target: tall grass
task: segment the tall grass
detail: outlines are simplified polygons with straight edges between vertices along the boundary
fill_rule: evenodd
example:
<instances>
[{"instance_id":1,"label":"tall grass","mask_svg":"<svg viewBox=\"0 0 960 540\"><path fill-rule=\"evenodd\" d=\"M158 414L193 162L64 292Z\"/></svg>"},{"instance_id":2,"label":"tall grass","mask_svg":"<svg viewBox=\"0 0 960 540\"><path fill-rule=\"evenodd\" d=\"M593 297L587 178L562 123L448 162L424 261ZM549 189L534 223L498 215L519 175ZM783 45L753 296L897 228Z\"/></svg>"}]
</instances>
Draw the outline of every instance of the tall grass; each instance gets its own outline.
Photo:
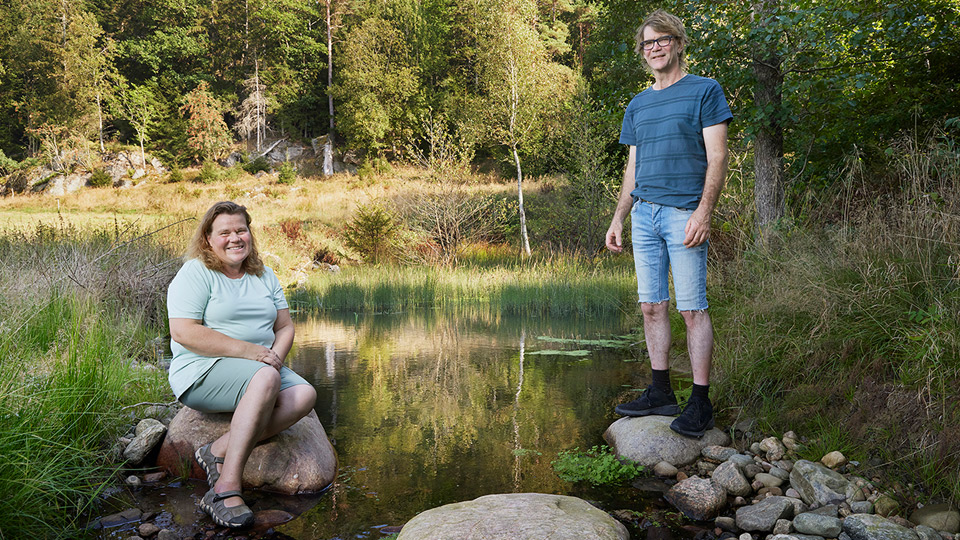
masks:
<instances>
[{"instance_id":1,"label":"tall grass","mask_svg":"<svg viewBox=\"0 0 960 540\"><path fill-rule=\"evenodd\" d=\"M153 401L168 392L162 370L144 369L143 364L155 354L144 343L161 331L157 314L168 274L169 253L150 241L127 242L104 230L82 232L68 228L41 227L31 232L7 231L0 236L0 368L0 538L72 538L83 525L84 514L92 510L102 489L110 482L121 461L113 442L127 430L133 418L121 408L140 401Z\"/></svg>"},{"instance_id":2,"label":"tall grass","mask_svg":"<svg viewBox=\"0 0 960 540\"><path fill-rule=\"evenodd\" d=\"M898 462L905 477L921 470L955 470L960 461L960 413L954 405L960 374L960 150L950 139L936 136L923 141L909 135L886 150L885 163L868 167L859 156L852 156L843 179L833 191L814 197L805 223L783 230L774 245L754 246L724 269L714 308L718 322L717 393L728 408L758 411L775 430L795 429L848 444L848 451L865 453L860 457L878 464ZM930 492L960 497L958 487L942 480ZM837 436L838 425L845 435Z\"/></svg>"},{"instance_id":3,"label":"tall grass","mask_svg":"<svg viewBox=\"0 0 960 540\"><path fill-rule=\"evenodd\" d=\"M311 277L306 286L291 296L292 301L303 308L357 311L391 312L427 308L455 309L461 307L483 307L497 312L556 316L573 315L582 316L618 314L635 306L635 279L632 274L632 267L598 264L568 256L558 256L531 261L498 258L497 264L491 263L491 257L470 253L482 263L473 265L469 260L456 267L434 266L373 266L349 267L337 274L319 273Z\"/></svg>"}]
</instances>

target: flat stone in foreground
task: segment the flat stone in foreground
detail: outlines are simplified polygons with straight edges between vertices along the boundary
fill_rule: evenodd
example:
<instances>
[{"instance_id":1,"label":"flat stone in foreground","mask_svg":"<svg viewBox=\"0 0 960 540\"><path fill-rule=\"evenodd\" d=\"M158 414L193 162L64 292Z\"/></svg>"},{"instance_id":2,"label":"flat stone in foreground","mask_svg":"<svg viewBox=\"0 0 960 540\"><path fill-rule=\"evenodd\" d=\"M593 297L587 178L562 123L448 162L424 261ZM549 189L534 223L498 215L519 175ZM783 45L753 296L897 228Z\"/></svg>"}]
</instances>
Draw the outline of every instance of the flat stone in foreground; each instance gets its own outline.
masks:
<instances>
[{"instance_id":1,"label":"flat stone in foreground","mask_svg":"<svg viewBox=\"0 0 960 540\"><path fill-rule=\"evenodd\" d=\"M578 498L567 496L532 493L486 495L470 501L450 504L423 512L404 525L397 540L629 540L629 534L624 526L606 513Z\"/></svg>"},{"instance_id":2,"label":"flat stone in foreground","mask_svg":"<svg viewBox=\"0 0 960 540\"><path fill-rule=\"evenodd\" d=\"M843 532L847 533L852 540L918 540L919 536L912 530L892 522L881 516L870 514L855 514L843 519Z\"/></svg>"},{"instance_id":3,"label":"flat stone in foreground","mask_svg":"<svg viewBox=\"0 0 960 540\"><path fill-rule=\"evenodd\" d=\"M669 428L675 417L655 416L620 418L608 427L603 437L618 456L625 457L647 467L652 467L661 461L665 461L675 466L689 465L699 458L703 449L708 446L727 446L730 441L729 436L719 429L711 429L700 439L691 438L678 434Z\"/></svg>"}]
</instances>

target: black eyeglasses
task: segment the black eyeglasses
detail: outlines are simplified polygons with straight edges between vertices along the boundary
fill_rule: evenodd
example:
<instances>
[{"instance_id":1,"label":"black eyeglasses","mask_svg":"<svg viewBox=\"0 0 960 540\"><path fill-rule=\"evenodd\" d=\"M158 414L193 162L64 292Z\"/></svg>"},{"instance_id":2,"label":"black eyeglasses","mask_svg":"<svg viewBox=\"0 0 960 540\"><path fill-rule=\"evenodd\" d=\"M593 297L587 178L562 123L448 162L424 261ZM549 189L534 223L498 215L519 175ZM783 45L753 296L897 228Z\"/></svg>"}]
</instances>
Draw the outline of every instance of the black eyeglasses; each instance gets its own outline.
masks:
<instances>
[{"instance_id":1,"label":"black eyeglasses","mask_svg":"<svg viewBox=\"0 0 960 540\"><path fill-rule=\"evenodd\" d=\"M641 48L648 51L653 49L655 43L661 47L665 47L669 45L677 36L670 35L666 35L652 40L645 40L640 43Z\"/></svg>"}]
</instances>

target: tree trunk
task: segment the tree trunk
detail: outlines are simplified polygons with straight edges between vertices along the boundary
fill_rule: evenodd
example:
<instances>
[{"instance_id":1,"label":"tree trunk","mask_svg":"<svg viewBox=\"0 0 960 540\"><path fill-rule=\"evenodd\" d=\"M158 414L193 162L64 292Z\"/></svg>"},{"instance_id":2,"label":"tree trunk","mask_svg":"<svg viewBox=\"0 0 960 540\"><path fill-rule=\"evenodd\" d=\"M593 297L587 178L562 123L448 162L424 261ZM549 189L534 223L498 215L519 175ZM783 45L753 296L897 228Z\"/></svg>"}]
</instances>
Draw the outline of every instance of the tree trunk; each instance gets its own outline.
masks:
<instances>
[{"instance_id":1,"label":"tree trunk","mask_svg":"<svg viewBox=\"0 0 960 540\"><path fill-rule=\"evenodd\" d=\"M334 105L332 96L330 90L333 84L333 61L332 38L331 18L332 0L326 0L326 14L327 36L327 51L328 55L327 80L328 111L329 117L329 128L330 140L331 146L334 132Z\"/></svg>"},{"instance_id":2,"label":"tree trunk","mask_svg":"<svg viewBox=\"0 0 960 540\"><path fill-rule=\"evenodd\" d=\"M97 106L98 112L98 122L99 142L100 152L104 154L105 150L103 132L103 117L102 110L101 95L99 90L96 95Z\"/></svg>"},{"instance_id":3,"label":"tree trunk","mask_svg":"<svg viewBox=\"0 0 960 540\"><path fill-rule=\"evenodd\" d=\"M517 171L519 212L523 247L525 255L529 257L531 252L527 230L523 199L522 182L522 176L521 165L517 151L516 144L512 144L511 147L513 154Z\"/></svg>"},{"instance_id":4,"label":"tree trunk","mask_svg":"<svg viewBox=\"0 0 960 540\"><path fill-rule=\"evenodd\" d=\"M783 155L783 128L781 119L783 75L781 68L781 59L773 50L754 58L752 68L757 81L754 98L756 107L765 112L755 143L755 201L757 216L757 226L762 236L767 227L785 215ZM773 11L776 0L758 3L754 8L758 25L764 26L769 13Z\"/></svg>"}]
</instances>

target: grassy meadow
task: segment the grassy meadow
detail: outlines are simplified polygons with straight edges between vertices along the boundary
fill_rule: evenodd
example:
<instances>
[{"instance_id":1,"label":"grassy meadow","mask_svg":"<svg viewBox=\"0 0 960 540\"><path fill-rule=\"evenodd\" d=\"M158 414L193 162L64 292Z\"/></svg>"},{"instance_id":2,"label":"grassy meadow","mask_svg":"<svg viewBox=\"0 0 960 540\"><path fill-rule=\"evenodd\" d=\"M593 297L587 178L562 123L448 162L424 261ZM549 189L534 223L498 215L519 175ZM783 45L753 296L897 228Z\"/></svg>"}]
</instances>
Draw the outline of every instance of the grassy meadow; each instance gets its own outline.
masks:
<instances>
[{"instance_id":1,"label":"grassy meadow","mask_svg":"<svg viewBox=\"0 0 960 540\"><path fill-rule=\"evenodd\" d=\"M563 178L547 177L525 182L533 257L522 258L509 204L516 192L513 181L490 176L473 177L457 186L457 198L484 202L494 228L472 223L444 257L436 257L441 241L407 225L401 210L380 214L382 227L355 227L359 210L372 207L401 208L403 201L448 190L419 169L398 167L374 175L298 178L291 185L226 169L214 183L193 182L198 171L184 171L184 182L153 176L128 189L88 188L59 198L25 193L0 200L0 432L0 538L53 537L68 534L120 465L112 442L137 414L124 406L171 400L164 376L141 366L155 358L149 340L166 333L163 300L185 241L202 212L216 200L231 199L249 207L260 252L289 289L288 296L297 309L388 311L466 306L553 316L623 312L640 331L631 256L564 250L556 232L584 228L561 212L567 187ZM809 438L809 456L837 449L864 464L904 505L960 497L955 471L960 463L960 412L954 407L960 367L960 152L948 138L904 141L888 149L883 167L869 169L854 155L834 187L795 194L791 215L760 240L752 228L750 180L736 164L715 221L708 291L717 333L713 398L724 426L743 418L757 418L764 433L780 434L791 429ZM685 346L680 317L675 315L674 345L681 354Z\"/></svg>"}]
</instances>

